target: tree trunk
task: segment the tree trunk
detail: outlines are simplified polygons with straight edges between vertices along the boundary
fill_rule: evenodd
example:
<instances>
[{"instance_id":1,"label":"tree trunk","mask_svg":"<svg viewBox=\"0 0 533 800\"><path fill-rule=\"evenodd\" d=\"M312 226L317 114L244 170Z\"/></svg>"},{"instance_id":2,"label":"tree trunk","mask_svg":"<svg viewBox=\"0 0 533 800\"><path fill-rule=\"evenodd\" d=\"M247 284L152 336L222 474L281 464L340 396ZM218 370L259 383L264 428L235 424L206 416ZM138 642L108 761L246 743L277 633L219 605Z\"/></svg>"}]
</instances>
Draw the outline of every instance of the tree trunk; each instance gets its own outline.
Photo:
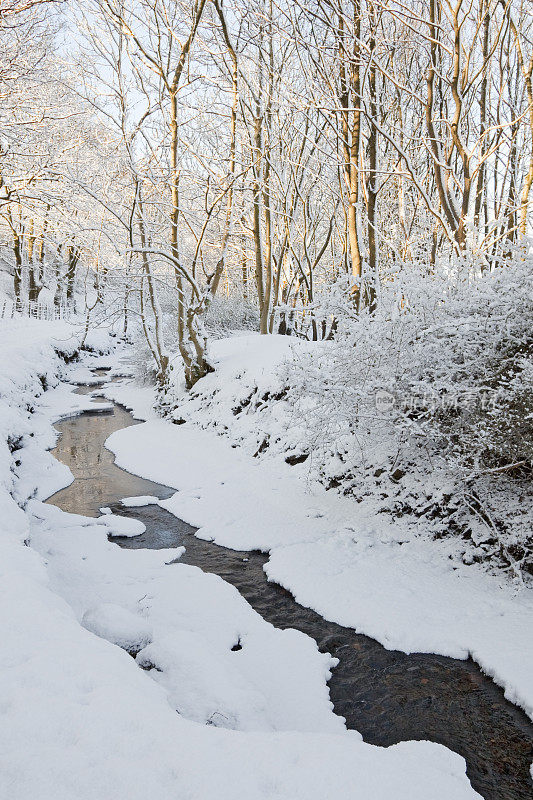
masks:
<instances>
[{"instance_id":1,"label":"tree trunk","mask_svg":"<svg viewBox=\"0 0 533 800\"><path fill-rule=\"evenodd\" d=\"M16 303L20 304L22 300L21 294L22 292L22 247L20 235L15 231L13 231L13 251L15 260L14 273L14 291Z\"/></svg>"},{"instance_id":2,"label":"tree trunk","mask_svg":"<svg viewBox=\"0 0 533 800\"><path fill-rule=\"evenodd\" d=\"M66 280L67 285L66 293L67 303L74 304L74 292L75 288L76 272L81 253L79 249L76 245L72 245L67 248L67 260L68 262Z\"/></svg>"},{"instance_id":3,"label":"tree trunk","mask_svg":"<svg viewBox=\"0 0 533 800\"><path fill-rule=\"evenodd\" d=\"M339 11L338 44L340 79L340 104L342 108L342 143L344 155L344 175L348 194L347 227L350 255L351 272L354 283L354 298L357 306L359 305L361 290L362 262L359 238L358 204L359 200L359 172L361 129L361 113L359 109L361 100L360 49L361 19L360 0L353 0L353 20L354 28L352 53L348 54L344 20L342 7ZM349 110L352 105L355 110Z\"/></svg>"},{"instance_id":4,"label":"tree trunk","mask_svg":"<svg viewBox=\"0 0 533 800\"><path fill-rule=\"evenodd\" d=\"M374 58L374 54L376 47L376 28L377 22L374 7L370 4L371 33L369 45L370 49L370 64L368 73L370 102L370 126L368 142L369 174L367 184L367 216L369 275L367 290L369 306L371 310L375 310L377 298L377 289L379 278L379 247L377 208L378 152L378 132L376 127L373 123L377 118L378 111L377 92L377 70Z\"/></svg>"},{"instance_id":5,"label":"tree trunk","mask_svg":"<svg viewBox=\"0 0 533 800\"><path fill-rule=\"evenodd\" d=\"M35 239L34 224L33 220L30 220L27 241L28 269L28 298L30 302L35 303L37 300L40 288L36 273L39 268L34 262L35 248Z\"/></svg>"}]
</instances>

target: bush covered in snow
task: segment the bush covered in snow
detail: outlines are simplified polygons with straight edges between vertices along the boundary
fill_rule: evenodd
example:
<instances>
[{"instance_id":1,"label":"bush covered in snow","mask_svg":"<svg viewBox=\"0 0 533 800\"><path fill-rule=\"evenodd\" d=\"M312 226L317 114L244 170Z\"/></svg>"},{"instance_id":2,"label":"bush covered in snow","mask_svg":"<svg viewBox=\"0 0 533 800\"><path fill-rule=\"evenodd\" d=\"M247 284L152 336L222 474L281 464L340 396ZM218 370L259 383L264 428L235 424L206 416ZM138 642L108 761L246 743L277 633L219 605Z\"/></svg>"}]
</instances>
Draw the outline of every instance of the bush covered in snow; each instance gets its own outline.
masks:
<instances>
[{"instance_id":1,"label":"bush covered in snow","mask_svg":"<svg viewBox=\"0 0 533 800\"><path fill-rule=\"evenodd\" d=\"M314 353L304 351L285 368L284 382L290 387L288 397L295 421L305 437L304 448L313 455L325 483L361 497L379 496L383 509L395 516L411 515L427 520L436 535L458 532L478 545L473 559L498 555L508 567L533 569L530 559L533 543L526 513L533 503L530 484L533 455L533 271L531 258L473 279L447 275L422 275L407 269L384 287L377 312L356 314L347 303L341 311L335 341L321 344Z\"/></svg>"},{"instance_id":2,"label":"bush covered in snow","mask_svg":"<svg viewBox=\"0 0 533 800\"><path fill-rule=\"evenodd\" d=\"M259 327L259 313L256 305L239 297L226 297L219 295L214 297L207 313L205 324L207 331L211 337L218 339L235 332L250 331L257 331Z\"/></svg>"}]
</instances>

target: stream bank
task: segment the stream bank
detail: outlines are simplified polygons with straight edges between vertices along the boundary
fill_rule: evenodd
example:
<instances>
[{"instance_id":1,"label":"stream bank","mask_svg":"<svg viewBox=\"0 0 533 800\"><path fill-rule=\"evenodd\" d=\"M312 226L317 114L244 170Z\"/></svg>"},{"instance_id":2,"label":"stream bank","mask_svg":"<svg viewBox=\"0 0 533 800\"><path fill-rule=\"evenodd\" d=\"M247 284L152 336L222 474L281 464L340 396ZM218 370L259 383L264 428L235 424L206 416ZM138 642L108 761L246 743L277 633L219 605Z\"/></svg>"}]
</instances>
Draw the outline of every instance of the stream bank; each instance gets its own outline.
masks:
<instances>
[{"instance_id":1,"label":"stream bank","mask_svg":"<svg viewBox=\"0 0 533 800\"><path fill-rule=\"evenodd\" d=\"M194 537L195 529L155 505L126 510L119 502L123 496L155 495L162 499L173 495L173 490L130 474L115 466L113 456L103 445L112 432L135 423L132 416L116 405L111 414L84 414L56 425L61 435L53 455L70 467L75 477L73 484L50 498L50 502L69 512L96 516L101 507L108 506L113 512L138 519L146 525L146 532L135 538L114 540L123 547L157 549L184 545L186 550L180 561L217 574L235 587L261 616L278 628L295 628L315 639L323 652L329 652L341 660L329 683L331 699L337 713L345 717L348 727L358 730L368 743L386 746L399 741L428 739L440 743L461 754L467 762L467 773L474 788L488 800L524 800L531 797L530 761L533 726L524 713L505 700L503 693L473 662L426 654L410 654L386 649L373 639L325 620L314 612L296 603L289 592L267 581L262 567L269 557L263 553L234 551Z\"/></svg>"}]
</instances>

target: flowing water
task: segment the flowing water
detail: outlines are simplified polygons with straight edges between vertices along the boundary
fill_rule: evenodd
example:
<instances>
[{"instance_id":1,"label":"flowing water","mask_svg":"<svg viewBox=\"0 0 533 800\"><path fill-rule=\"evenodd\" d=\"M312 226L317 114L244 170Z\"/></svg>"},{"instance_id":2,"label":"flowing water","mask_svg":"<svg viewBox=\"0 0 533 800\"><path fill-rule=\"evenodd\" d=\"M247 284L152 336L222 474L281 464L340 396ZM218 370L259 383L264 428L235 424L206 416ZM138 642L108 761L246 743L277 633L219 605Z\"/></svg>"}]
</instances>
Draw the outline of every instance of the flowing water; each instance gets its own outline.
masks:
<instances>
[{"instance_id":1,"label":"flowing water","mask_svg":"<svg viewBox=\"0 0 533 800\"><path fill-rule=\"evenodd\" d=\"M385 649L377 641L324 619L313 611L298 604L289 592L266 580L263 567L269 556L263 553L234 551L194 537L195 529L156 505L125 509L119 502L124 496L151 495L166 498L174 492L169 488L135 476L115 466L113 456L103 445L112 432L136 423L131 415L116 404L112 413L83 414L56 424L61 435L53 454L72 469L75 482L48 500L68 512L96 516L100 507L108 506L116 513L134 517L146 525L146 533L134 538L115 538L116 543L125 548L165 548L183 545L187 548L181 561L217 574L233 585L263 618L279 628L296 628L315 639L321 651L329 652L341 660L329 682L330 695L336 713L345 717L348 727L359 731L366 742L385 747L404 740L429 740L440 743L464 756L472 786L487 800L531 800L533 789L529 769L533 756L533 725L522 711L504 699L503 693L471 660L465 661L428 654L406 654ZM79 391L93 392L94 386Z\"/></svg>"}]
</instances>

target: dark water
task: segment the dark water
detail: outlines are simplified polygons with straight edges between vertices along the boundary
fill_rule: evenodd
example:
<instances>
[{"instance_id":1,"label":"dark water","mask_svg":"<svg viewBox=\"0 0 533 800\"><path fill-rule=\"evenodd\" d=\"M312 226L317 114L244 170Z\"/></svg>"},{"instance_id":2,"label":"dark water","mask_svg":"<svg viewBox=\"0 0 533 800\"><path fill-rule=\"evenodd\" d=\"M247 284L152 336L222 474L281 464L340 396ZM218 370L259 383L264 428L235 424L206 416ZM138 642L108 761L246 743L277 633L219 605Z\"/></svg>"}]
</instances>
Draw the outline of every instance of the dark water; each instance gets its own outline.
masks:
<instances>
[{"instance_id":1,"label":"dark water","mask_svg":"<svg viewBox=\"0 0 533 800\"><path fill-rule=\"evenodd\" d=\"M524 713L504 699L503 692L471 662L427 654L407 654L388 650L372 639L324 619L316 613L296 603L289 592L267 581L262 567L269 557L263 553L234 551L194 537L195 529L156 506L126 509L119 504L121 497L148 494L164 498L172 494L170 489L132 475L114 465L112 454L104 448L104 442L112 432L135 423L132 416L116 405L112 414L85 414L63 421L56 426L62 435L53 454L71 468L77 480L48 500L66 511L95 516L101 506L110 506L114 512L140 519L148 528L143 535L135 538L115 538L116 542L126 548L163 548L185 545L186 551L181 561L217 574L236 587L258 613L278 628L296 628L315 639L321 651L328 651L341 660L329 683L330 695L336 713L345 717L349 728L358 730L369 743L386 746L405 740L429 740L441 743L460 754L466 759L468 775L474 788L487 800L526 800L533 797L533 789L529 769L533 756L533 725Z\"/></svg>"}]
</instances>

